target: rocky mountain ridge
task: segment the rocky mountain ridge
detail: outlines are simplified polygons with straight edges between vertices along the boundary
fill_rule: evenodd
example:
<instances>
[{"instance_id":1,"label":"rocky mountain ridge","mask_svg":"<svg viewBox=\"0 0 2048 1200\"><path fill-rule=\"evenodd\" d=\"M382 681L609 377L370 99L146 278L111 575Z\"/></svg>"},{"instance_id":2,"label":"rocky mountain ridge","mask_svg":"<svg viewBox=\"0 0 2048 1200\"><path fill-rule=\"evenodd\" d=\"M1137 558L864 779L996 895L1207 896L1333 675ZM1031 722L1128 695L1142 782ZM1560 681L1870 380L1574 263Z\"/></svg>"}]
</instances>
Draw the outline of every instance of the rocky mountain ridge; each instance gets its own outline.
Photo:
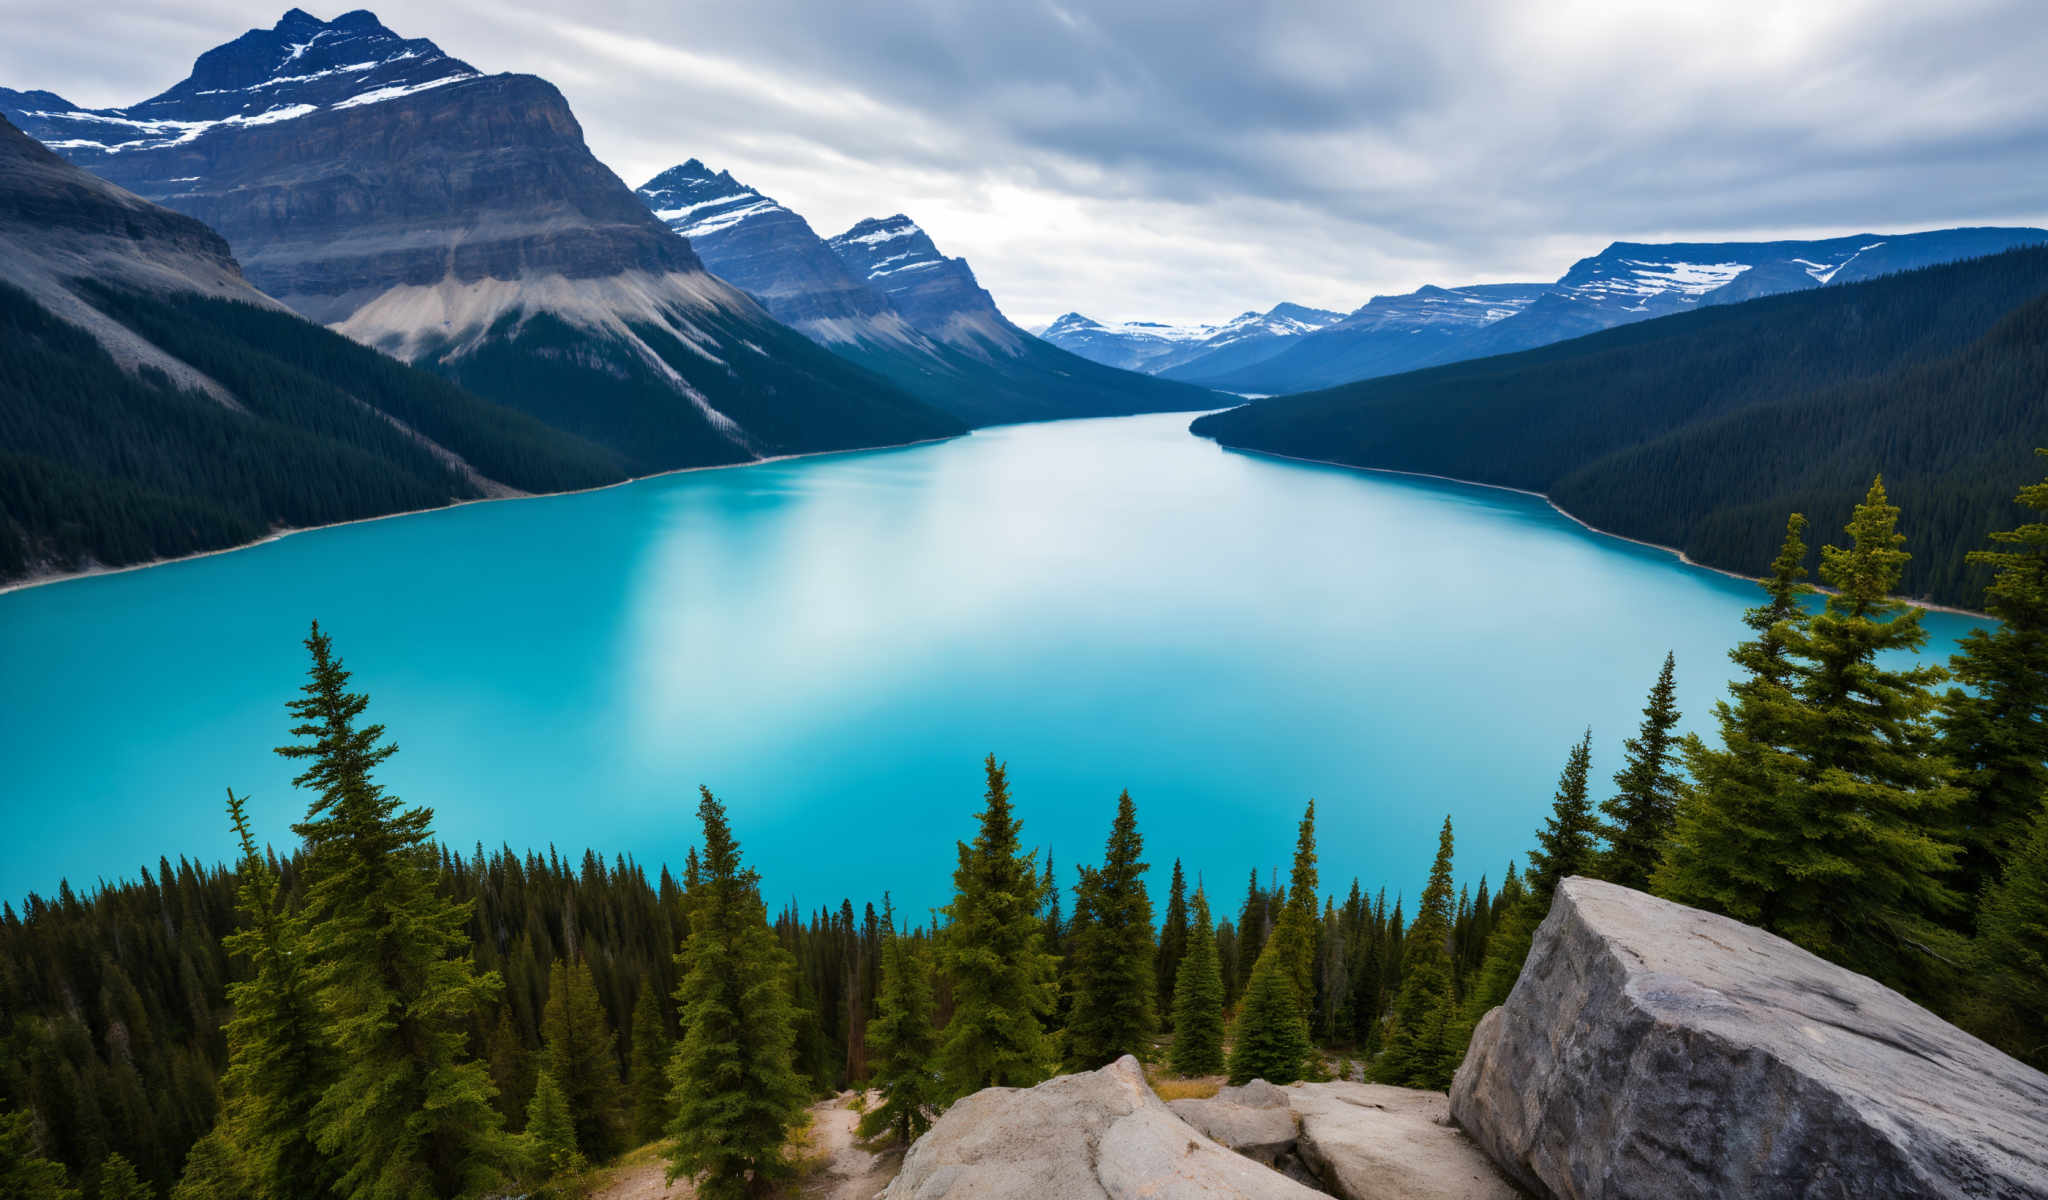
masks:
<instances>
[{"instance_id":1,"label":"rocky mountain ridge","mask_svg":"<svg viewBox=\"0 0 2048 1200\"><path fill-rule=\"evenodd\" d=\"M962 423L800 337L714 274L588 151L569 105L550 83L529 75L483 75L424 41L403 39L361 11L325 23L299 10L202 56L188 79L142 104L100 113L34 108L30 130L132 191L202 220L226 237L252 283L304 315L577 435L612 446L636 472L740 461L776 454L891 444L961 433ZM177 136L82 145L78 128L124 121L171 122Z\"/></svg>"},{"instance_id":2,"label":"rocky mountain ridge","mask_svg":"<svg viewBox=\"0 0 2048 1200\"><path fill-rule=\"evenodd\" d=\"M1063 315L1038 334L1045 340L1103 364L1193 381L1266 359L1286 348L1289 341L1340 321L1344 314L1283 302L1264 312L1248 311L1220 324L1175 325L1144 321L1103 323L1073 311Z\"/></svg>"}]
</instances>

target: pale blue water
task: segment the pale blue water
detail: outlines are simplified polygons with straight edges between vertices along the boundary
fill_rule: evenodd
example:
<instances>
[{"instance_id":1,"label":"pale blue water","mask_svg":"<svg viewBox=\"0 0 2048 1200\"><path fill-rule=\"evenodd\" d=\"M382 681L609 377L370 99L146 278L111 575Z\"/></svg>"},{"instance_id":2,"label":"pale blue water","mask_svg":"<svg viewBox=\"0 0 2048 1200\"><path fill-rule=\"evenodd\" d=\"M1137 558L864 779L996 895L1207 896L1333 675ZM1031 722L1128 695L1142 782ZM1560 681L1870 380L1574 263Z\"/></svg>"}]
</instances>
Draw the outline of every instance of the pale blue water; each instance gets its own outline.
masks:
<instances>
[{"instance_id":1,"label":"pale blue water","mask_svg":"<svg viewBox=\"0 0 2048 1200\"><path fill-rule=\"evenodd\" d=\"M1318 797L1323 883L1418 891L1444 814L1456 821L1460 877L1498 876L1539 823L1569 744L1590 723L1603 787L1667 648L1677 652L1688 726L1708 714L1755 587L1577 527L1530 496L1232 454L1186 434L1187 415L1002 427L944 444L674 476L583 495L480 505L305 534L227 555L0 595L0 897L133 873L162 855L229 856L223 788L250 793L259 830L283 845L304 804L271 747L284 740L308 619L321 619L402 749L382 777L409 802L432 805L448 842L626 853L677 864L692 838L696 783L723 795L771 903L877 899L885 886L914 914L946 899L956 838L971 836L986 751L1008 759L1027 843L1052 846L1064 866L1099 855L1119 788L1132 790L1162 902L1165 866L1179 856L1234 913L1250 869L1286 865L1303 801ZM1931 615L1939 654L1971 621Z\"/></svg>"}]
</instances>

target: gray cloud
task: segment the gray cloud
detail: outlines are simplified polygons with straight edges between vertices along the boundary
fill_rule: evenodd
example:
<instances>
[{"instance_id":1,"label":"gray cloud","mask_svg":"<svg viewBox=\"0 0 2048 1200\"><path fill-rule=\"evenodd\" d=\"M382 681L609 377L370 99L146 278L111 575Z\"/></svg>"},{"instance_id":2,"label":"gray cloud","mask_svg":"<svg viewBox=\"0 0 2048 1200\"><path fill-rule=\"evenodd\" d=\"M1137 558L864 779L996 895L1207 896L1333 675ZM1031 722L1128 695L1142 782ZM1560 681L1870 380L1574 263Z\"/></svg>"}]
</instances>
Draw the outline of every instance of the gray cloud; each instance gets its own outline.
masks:
<instances>
[{"instance_id":1,"label":"gray cloud","mask_svg":"<svg viewBox=\"0 0 2048 1200\"><path fill-rule=\"evenodd\" d=\"M1007 310L1026 322L1076 307L1097 316L1212 319L1286 299L1339 308L1420 284L1551 277L1609 240L1797 235L2048 220L2048 31L2035 0L1802 1L1762 0L1441 0L1425 5L1298 0L1228 4L910 0L878 7L805 0L662 4L636 0L419 0L376 8L386 23L490 70L533 71L563 87L594 150L631 183L695 155L801 210L828 236L863 216L911 212L949 253L964 254ZM131 0L82 19L61 0L0 0L10 35L0 50L3 82L103 104L137 100L181 78L196 53L282 11L228 0Z\"/></svg>"}]
</instances>

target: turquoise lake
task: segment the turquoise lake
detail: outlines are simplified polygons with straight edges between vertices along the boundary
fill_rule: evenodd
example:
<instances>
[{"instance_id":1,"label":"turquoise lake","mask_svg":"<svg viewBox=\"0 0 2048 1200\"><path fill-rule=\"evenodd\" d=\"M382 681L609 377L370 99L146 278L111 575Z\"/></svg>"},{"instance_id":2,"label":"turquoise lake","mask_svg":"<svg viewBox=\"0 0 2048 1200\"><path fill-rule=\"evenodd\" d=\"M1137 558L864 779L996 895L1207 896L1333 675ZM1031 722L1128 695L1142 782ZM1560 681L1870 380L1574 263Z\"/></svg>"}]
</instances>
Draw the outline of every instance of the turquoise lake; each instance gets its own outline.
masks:
<instances>
[{"instance_id":1,"label":"turquoise lake","mask_svg":"<svg viewBox=\"0 0 2048 1200\"><path fill-rule=\"evenodd\" d=\"M128 875L166 855L228 858L224 788L250 794L259 832L282 847L305 805L272 747L284 742L309 619L320 618L401 750L381 776L408 803L432 805L444 840L678 863L692 840L697 783L724 797L771 906L895 898L915 915L947 898L956 839L971 836L985 752L1007 759L1027 843L1053 848L1068 886L1074 863L1100 855L1119 788L1133 792L1160 902L1175 857L1234 914L1250 870L1286 866L1303 802L1318 798L1323 887L1418 892L1444 815L1454 818L1461 879L1497 878L1542 818L1568 747L1590 724L1602 792L1667 649L1675 651L1688 727L1707 722L1754 586L1579 527L1532 496L1441 482L1233 454L1189 435L1181 415L1000 427L941 444L667 476L589 494L482 504L295 535L241 552L0 594L1 896ZM1972 620L1933 613L1929 653L1943 656Z\"/></svg>"}]
</instances>

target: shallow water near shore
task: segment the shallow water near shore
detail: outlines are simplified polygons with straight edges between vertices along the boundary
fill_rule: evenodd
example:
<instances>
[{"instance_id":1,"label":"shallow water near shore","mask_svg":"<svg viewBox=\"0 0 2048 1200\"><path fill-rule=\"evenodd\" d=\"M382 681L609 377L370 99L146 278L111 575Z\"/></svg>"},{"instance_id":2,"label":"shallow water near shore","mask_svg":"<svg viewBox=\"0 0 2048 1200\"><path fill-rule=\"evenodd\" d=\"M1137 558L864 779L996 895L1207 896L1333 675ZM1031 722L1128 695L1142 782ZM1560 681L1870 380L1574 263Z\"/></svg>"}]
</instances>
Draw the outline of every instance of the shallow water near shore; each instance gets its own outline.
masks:
<instances>
[{"instance_id":1,"label":"shallow water near shore","mask_svg":"<svg viewBox=\"0 0 2048 1200\"><path fill-rule=\"evenodd\" d=\"M445 841L677 863L693 839L696 784L723 797L771 905L879 901L885 887L914 919L948 897L955 839L971 837L985 752L1008 760L1026 843L1054 850L1067 885L1075 863L1099 857L1119 788L1133 792L1160 902L1175 857L1233 914L1251 869L1285 868L1302 803L1317 797L1323 886L1418 891L1445 814L1455 821L1460 879L1497 878L1540 821L1569 745L1590 724L1602 793L1667 648L1676 652L1687 727L1706 728L1755 586L1577 526L1534 496L1231 453L1186 433L1187 414L1002 427L939 444L668 476L588 494L484 504L300 534L238 552L0 594L0 897L124 876L165 856L229 857L224 788L249 794L259 833L283 848L305 804L281 758L309 620L320 618L400 748L381 776L407 802L432 806ZM1933 613L1928 654L1940 658L1976 619Z\"/></svg>"}]
</instances>

